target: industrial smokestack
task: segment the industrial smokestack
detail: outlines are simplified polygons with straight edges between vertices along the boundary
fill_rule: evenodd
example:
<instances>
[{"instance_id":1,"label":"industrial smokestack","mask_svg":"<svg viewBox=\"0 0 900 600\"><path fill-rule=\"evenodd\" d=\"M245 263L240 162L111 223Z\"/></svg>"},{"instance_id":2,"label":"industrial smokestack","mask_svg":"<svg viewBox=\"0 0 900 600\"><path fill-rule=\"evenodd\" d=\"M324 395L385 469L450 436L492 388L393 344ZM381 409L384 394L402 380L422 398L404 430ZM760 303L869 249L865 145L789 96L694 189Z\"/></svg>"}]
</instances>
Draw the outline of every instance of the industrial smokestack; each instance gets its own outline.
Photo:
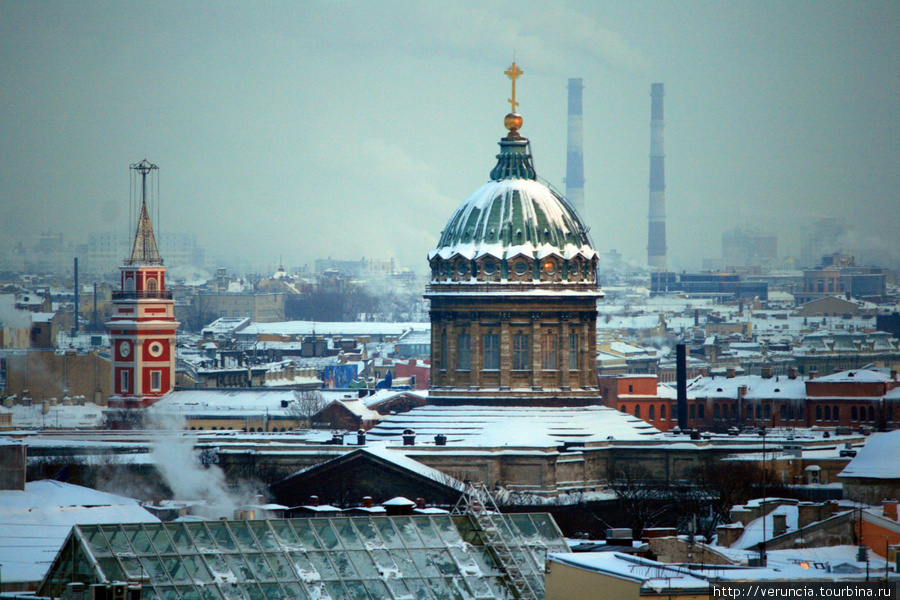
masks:
<instances>
[{"instance_id":1,"label":"industrial smokestack","mask_svg":"<svg viewBox=\"0 0 900 600\"><path fill-rule=\"evenodd\" d=\"M74 302L75 306L74 313L74 319L73 336L78 335L79 331L80 290L78 266L78 258L74 257Z\"/></svg>"},{"instance_id":2,"label":"industrial smokestack","mask_svg":"<svg viewBox=\"0 0 900 600\"><path fill-rule=\"evenodd\" d=\"M584 199L584 172L582 91L583 89L582 78L569 78L568 83L568 131L566 185L566 196L582 220L586 219Z\"/></svg>"},{"instance_id":3,"label":"industrial smokestack","mask_svg":"<svg viewBox=\"0 0 900 600\"><path fill-rule=\"evenodd\" d=\"M651 271L663 272L667 271L665 215L664 119L663 101L664 95L664 83L653 83L651 87L651 134L649 192L648 262Z\"/></svg>"},{"instance_id":4,"label":"industrial smokestack","mask_svg":"<svg viewBox=\"0 0 900 600\"><path fill-rule=\"evenodd\" d=\"M676 381L678 425L683 432L687 427L687 385L686 362L686 348L685 344L676 344Z\"/></svg>"}]
</instances>

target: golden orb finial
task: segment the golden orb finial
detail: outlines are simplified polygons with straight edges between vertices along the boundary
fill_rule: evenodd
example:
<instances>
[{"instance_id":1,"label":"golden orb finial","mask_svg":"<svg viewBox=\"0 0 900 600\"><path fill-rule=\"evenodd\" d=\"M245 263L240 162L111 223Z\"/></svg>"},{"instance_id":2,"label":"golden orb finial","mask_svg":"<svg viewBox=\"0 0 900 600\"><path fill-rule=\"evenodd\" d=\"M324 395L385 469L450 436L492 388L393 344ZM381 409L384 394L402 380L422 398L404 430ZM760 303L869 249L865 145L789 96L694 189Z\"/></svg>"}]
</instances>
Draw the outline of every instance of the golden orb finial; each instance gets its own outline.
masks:
<instances>
[{"instance_id":1,"label":"golden orb finial","mask_svg":"<svg viewBox=\"0 0 900 600\"><path fill-rule=\"evenodd\" d=\"M505 116L504 121L504 125L511 133L516 132L522 127L523 121L522 116L517 113L510 113Z\"/></svg>"}]
</instances>

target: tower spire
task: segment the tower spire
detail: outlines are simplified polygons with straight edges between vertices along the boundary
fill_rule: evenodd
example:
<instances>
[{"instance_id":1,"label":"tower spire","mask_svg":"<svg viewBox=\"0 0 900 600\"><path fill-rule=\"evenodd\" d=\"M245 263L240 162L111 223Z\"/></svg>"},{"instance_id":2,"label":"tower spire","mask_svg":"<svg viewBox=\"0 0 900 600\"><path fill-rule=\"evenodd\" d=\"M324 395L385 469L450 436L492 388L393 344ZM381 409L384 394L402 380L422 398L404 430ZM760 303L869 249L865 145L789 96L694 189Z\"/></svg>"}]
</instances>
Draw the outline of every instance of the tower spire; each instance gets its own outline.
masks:
<instances>
[{"instance_id":1,"label":"tower spire","mask_svg":"<svg viewBox=\"0 0 900 600\"><path fill-rule=\"evenodd\" d=\"M147 206L147 176L151 171L158 170L158 166L156 166L145 159L138 163L130 165L130 169L140 174L141 178L141 207L130 259L126 259L126 265L142 264L155 265L162 265L163 261L159 254Z\"/></svg>"}]
</instances>

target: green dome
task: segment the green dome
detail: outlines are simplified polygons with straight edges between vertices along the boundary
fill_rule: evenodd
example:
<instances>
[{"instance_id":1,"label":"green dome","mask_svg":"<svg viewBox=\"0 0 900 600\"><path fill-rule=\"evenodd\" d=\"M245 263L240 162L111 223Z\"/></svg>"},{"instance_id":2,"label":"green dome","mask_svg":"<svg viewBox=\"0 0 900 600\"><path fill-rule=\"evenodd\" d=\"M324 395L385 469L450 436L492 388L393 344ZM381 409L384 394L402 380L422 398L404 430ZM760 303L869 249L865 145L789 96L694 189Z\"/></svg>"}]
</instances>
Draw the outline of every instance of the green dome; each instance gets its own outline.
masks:
<instances>
[{"instance_id":1,"label":"green dome","mask_svg":"<svg viewBox=\"0 0 900 600\"><path fill-rule=\"evenodd\" d=\"M561 263L559 267L562 271L572 261L577 261L579 273L590 265L590 279L593 280L593 270L597 257L581 219L574 209L563 197L536 180L526 138L502 138L498 162L491 174L492 181L479 188L455 211L442 232L437 248L429 254L435 280L444 278L444 272L452 269L441 268L440 262L455 260L477 261L487 256L500 260L505 274L508 260L519 256L536 262L554 254ZM469 270L473 278L477 276L478 265L473 264ZM537 275L541 270L528 268Z\"/></svg>"}]
</instances>

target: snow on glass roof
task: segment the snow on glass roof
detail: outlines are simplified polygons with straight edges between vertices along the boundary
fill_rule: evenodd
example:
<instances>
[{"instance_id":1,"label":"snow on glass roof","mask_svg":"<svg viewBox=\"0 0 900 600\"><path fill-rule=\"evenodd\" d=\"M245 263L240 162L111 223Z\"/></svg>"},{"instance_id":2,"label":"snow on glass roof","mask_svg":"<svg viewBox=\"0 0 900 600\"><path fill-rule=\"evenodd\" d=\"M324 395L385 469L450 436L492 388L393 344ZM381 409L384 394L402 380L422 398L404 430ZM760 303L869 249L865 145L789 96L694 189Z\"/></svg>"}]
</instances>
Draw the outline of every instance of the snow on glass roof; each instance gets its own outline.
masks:
<instances>
[{"instance_id":1,"label":"snow on glass roof","mask_svg":"<svg viewBox=\"0 0 900 600\"><path fill-rule=\"evenodd\" d=\"M347 599L418 598L496 599L514 597L475 519L465 515L418 515L394 517L378 516L331 517L306 519L188 522L174 522L151 524L75 526L38 591L38 595L59 597L66 583L74 580L89 584L114 581L143 582L142 594L146 600L214 600ZM542 591L544 558L547 552L568 552L565 541L549 514L519 514L504 516L499 530L512 552L516 552L523 575Z\"/></svg>"}]
</instances>

